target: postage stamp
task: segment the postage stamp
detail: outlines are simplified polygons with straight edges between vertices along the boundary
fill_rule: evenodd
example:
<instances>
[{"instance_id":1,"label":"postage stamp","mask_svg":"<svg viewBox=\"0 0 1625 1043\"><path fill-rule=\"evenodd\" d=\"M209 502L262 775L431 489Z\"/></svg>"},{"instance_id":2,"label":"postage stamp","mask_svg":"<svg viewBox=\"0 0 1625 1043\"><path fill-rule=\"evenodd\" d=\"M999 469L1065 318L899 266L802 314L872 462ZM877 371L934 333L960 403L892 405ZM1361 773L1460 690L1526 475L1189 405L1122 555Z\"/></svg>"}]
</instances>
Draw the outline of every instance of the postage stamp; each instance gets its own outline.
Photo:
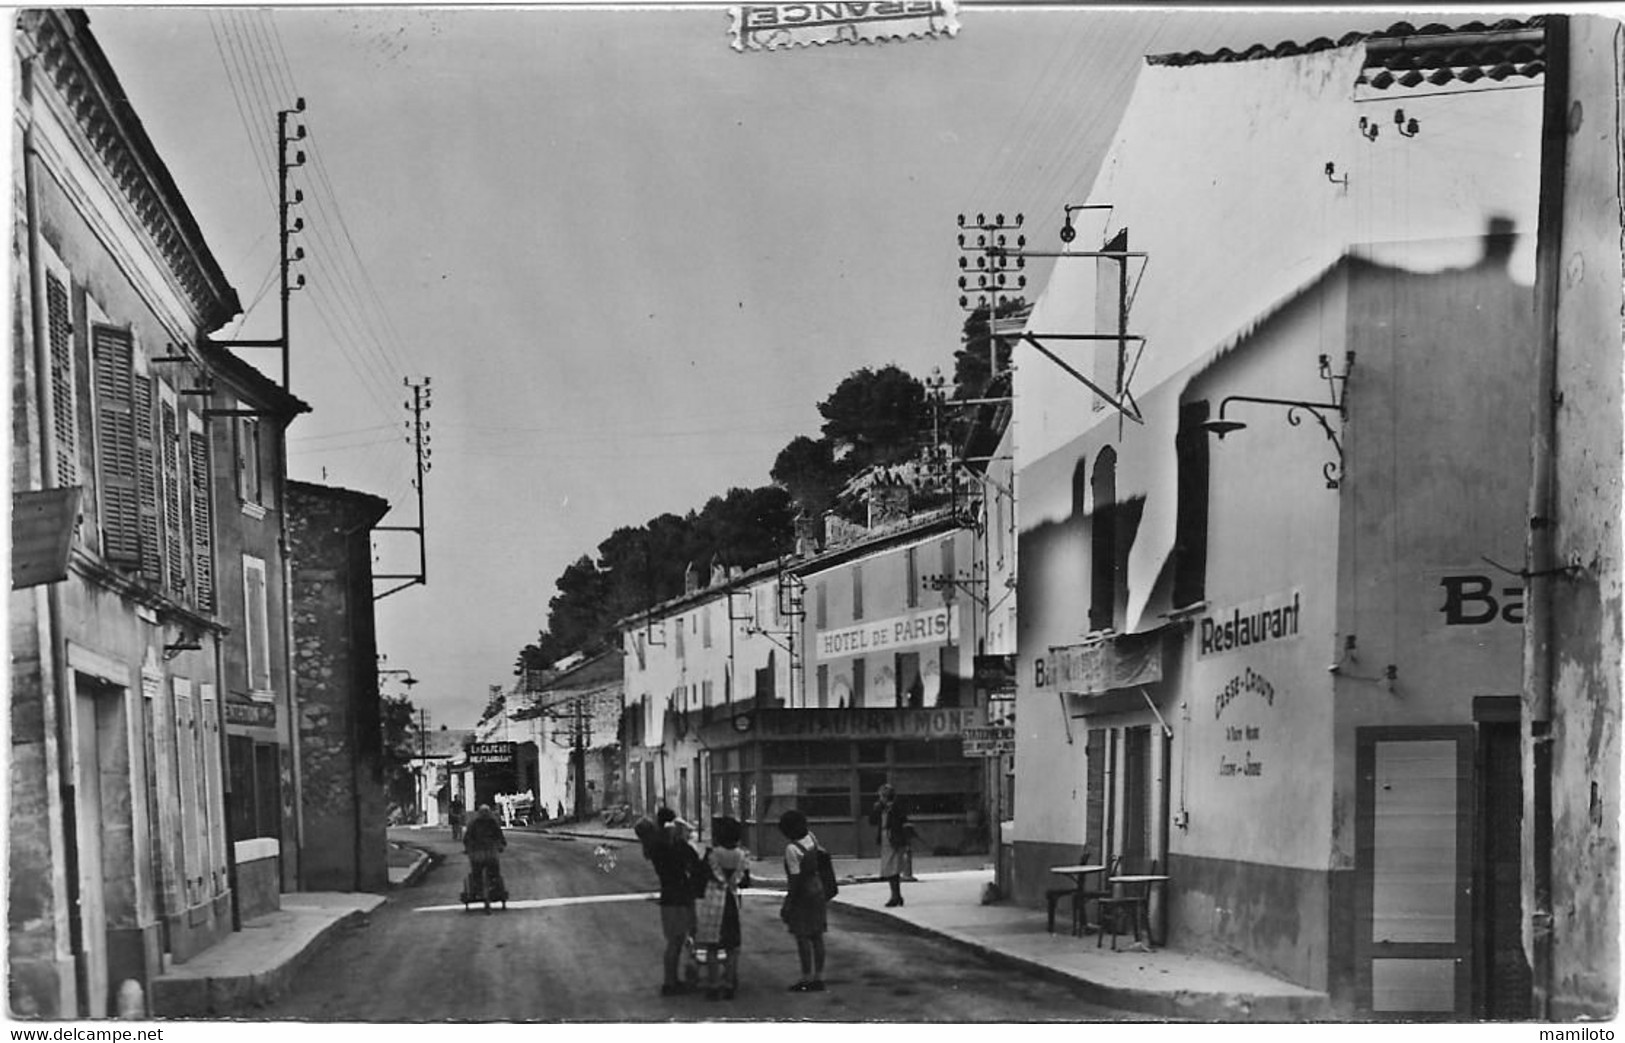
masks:
<instances>
[{"instance_id":1,"label":"postage stamp","mask_svg":"<svg viewBox=\"0 0 1625 1043\"><path fill-rule=\"evenodd\" d=\"M732 46L737 50L773 50L800 46L897 40L956 34L959 27L955 0L889 0L885 2L852 2L744 4L730 8Z\"/></svg>"}]
</instances>

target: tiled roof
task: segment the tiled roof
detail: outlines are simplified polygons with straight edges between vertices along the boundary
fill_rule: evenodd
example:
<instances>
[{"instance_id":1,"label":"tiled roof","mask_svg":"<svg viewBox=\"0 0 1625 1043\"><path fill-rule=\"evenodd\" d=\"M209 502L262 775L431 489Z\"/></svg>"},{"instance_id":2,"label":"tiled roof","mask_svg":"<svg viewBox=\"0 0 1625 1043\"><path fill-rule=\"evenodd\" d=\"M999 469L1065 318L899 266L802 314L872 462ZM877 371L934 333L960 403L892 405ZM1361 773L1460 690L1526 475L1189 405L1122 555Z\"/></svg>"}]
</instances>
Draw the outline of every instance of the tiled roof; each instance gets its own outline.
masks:
<instances>
[{"instance_id":1,"label":"tiled roof","mask_svg":"<svg viewBox=\"0 0 1625 1043\"><path fill-rule=\"evenodd\" d=\"M1419 28L1402 21L1374 33L1349 32L1335 41L1322 36L1302 45L1290 40L1271 46L1258 43L1239 51L1223 48L1214 52L1184 52L1149 56L1147 60L1152 65L1187 66L1295 56L1365 42L1367 46L1365 68L1358 82L1375 89L1445 84L1454 81L1471 83L1485 78L1497 82L1516 77L1534 78L1545 71L1544 15L1523 20L1505 19L1488 24L1476 21L1453 27L1433 22Z\"/></svg>"}]
</instances>

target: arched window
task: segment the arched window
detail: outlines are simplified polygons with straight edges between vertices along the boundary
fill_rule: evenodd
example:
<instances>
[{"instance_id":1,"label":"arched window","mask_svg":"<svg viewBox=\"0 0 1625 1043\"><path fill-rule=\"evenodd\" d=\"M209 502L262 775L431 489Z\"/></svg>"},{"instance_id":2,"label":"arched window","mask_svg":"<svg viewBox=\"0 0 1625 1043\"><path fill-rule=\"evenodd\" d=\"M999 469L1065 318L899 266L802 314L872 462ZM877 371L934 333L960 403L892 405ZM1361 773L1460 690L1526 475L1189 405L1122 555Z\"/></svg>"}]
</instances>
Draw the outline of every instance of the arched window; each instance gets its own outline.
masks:
<instances>
[{"instance_id":1,"label":"arched window","mask_svg":"<svg viewBox=\"0 0 1625 1043\"><path fill-rule=\"evenodd\" d=\"M1114 627L1115 606L1117 598L1117 552L1115 472L1116 466L1116 453L1110 446L1103 448L1096 460L1090 482L1093 506L1090 525L1091 541L1091 599L1089 618L1090 630L1102 630Z\"/></svg>"},{"instance_id":2,"label":"arched window","mask_svg":"<svg viewBox=\"0 0 1625 1043\"><path fill-rule=\"evenodd\" d=\"M1088 510L1088 499L1089 485L1087 461L1087 456L1080 456L1074 468L1072 477L1071 516L1075 518L1082 518Z\"/></svg>"}]
</instances>

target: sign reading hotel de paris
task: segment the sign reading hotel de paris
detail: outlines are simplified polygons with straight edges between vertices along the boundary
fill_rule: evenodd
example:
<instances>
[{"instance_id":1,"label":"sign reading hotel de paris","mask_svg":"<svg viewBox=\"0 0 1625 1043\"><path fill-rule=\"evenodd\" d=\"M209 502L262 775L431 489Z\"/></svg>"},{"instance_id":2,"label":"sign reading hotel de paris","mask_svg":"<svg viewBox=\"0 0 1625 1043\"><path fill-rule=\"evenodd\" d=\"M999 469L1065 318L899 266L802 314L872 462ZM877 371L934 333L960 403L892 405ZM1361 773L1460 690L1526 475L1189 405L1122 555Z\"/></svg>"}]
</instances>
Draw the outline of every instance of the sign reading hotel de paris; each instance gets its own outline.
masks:
<instances>
[{"instance_id":1,"label":"sign reading hotel de paris","mask_svg":"<svg viewBox=\"0 0 1625 1043\"><path fill-rule=\"evenodd\" d=\"M861 655L876 651L888 651L916 645L952 643L958 623L957 606L945 606L903 615L860 623L847 627L820 632L817 637L819 658Z\"/></svg>"}]
</instances>

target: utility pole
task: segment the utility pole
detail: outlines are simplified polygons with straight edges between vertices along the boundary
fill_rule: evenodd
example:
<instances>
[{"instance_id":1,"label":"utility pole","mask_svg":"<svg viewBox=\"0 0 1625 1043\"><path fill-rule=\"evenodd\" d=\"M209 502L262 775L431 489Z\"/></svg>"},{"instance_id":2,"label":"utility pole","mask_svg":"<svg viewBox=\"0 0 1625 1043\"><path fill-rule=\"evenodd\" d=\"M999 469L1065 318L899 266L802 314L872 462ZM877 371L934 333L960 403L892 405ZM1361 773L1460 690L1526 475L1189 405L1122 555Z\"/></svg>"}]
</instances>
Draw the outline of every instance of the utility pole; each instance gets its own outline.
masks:
<instances>
[{"instance_id":1,"label":"utility pole","mask_svg":"<svg viewBox=\"0 0 1625 1043\"><path fill-rule=\"evenodd\" d=\"M279 336L269 339L250 339L210 342L218 346L229 348L267 348L281 352L281 386L284 391L290 390L291 372L289 344L290 304L292 291L305 287L305 275L292 273L292 266L305 258L303 247L291 247L291 236L304 231L303 217L290 217L290 207L304 203L303 191L296 188L289 192L289 176L291 171L306 164L306 153L297 149L290 158L289 143L304 140L307 128L301 123L290 129L290 119L306 110L305 98L298 97L292 109L277 110L278 209L280 292L280 321ZM246 415L229 411L209 411L221 415Z\"/></svg>"},{"instance_id":2,"label":"utility pole","mask_svg":"<svg viewBox=\"0 0 1625 1043\"><path fill-rule=\"evenodd\" d=\"M374 532L409 532L417 535L419 549L419 570L415 573L375 574L372 579L401 580L399 584L373 596L374 602L413 585L426 584L426 551L424 497L424 477L432 468L432 437L429 433L430 425L422 416L432 405L432 377L425 376L420 383L414 383L408 378L403 378L403 384L412 392L412 399L403 404L412 414L412 419L406 422L408 433L405 440L414 446L416 473L414 484L417 501L417 524L413 526L375 526Z\"/></svg>"},{"instance_id":3,"label":"utility pole","mask_svg":"<svg viewBox=\"0 0 1625 1043\"><path fill-rule=\"evenodd\" d=\"M585 758L590 721L585 695L578 695L574 701L572 731L575 783L575 816L577 823L585 820L587 809L586 791L587 787Z\"/></svg>"}]
</instances>

